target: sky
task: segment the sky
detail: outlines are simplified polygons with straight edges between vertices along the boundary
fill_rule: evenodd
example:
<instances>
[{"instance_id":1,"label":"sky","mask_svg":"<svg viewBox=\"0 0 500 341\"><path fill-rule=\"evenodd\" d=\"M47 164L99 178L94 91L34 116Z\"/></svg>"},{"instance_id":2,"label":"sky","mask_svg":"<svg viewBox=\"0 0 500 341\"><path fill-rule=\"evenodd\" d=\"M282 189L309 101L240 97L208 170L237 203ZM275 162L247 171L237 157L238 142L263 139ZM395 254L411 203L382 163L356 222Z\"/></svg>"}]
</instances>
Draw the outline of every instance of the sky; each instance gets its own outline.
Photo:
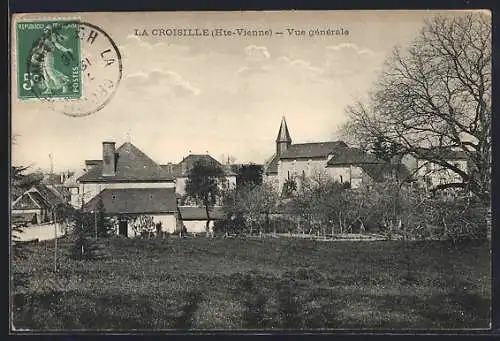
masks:
<instances>
[{"instance_id":1,"label":"sky","mask_svg":"<svg viewBox=\"0 0 500 341\"><path fill-rule=\"evenodd\" d=\"M129 140L158 163L177 162L190 153L208 153L220 160L230 155L239 163L263 163L275 152L275 141L282 115L286 117L293 143L330 141L339 139L337 130L345 120L344 110L350 103L367 95L378 76L384 61L396 45L406 46L415 38L426 19L439 14L453 15L457 12L419 11L338 11L308 12L290 11L283 12L181 13L75 13L70 15L100 27L114 40L122 56L123 76L112 100L98 112L84 117L71 117L49 108L36 100L25 101L17 98L16 65L13 61L11 126L14 139L11 156L13 165L31 165L36 168L49 169L51 153L55 171L82 168L85 159L101 159L103 140L116 141L117 147ZM152 36L153 29L168 29L172 28L270 29L284 34L267 37L182 37ZM348 29L349 35L327 36L309 36L310 29ZM25 15L13 19L27 21L42 15ZM15 36L13 32L12 60L15 61ZM289 30L305 31L305 35L288 34ZM135 35L136 30L149 32L148 36Z\"/></svg>"}]
</instances>

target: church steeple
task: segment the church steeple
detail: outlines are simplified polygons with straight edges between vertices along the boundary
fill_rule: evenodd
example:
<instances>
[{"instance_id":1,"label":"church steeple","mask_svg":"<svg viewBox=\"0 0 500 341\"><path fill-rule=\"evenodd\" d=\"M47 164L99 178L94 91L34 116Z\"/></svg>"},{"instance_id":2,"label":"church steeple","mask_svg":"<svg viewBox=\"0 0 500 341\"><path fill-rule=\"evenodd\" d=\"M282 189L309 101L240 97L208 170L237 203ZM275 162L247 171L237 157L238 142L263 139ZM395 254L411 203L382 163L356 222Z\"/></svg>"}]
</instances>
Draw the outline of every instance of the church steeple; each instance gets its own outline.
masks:
<instances>
[{"instance_id":1,"label":"church steeple","mask_svg":"<svg viewBox=\"0 0 500 341\"><path fill-rule=\"evenodd\" d=\"M285 117L283 115L280 127L276 141L276 151L277 155L281 155L284 151L286 151L291 144L292 142L288 129Z\"/></svg>"}]
</instances>

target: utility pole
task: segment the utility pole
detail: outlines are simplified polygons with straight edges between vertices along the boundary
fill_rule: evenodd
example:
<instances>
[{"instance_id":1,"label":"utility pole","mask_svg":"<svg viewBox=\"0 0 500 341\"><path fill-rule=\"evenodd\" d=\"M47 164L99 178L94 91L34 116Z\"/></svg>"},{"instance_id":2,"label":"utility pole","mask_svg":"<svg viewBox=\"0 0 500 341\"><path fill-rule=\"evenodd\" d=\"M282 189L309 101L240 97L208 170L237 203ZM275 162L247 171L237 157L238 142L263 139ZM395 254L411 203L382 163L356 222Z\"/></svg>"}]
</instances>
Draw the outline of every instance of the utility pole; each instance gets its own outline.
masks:
<instances>
[{"instance_id":1,"label":"utility pole","mask_svg":"<svg viewBox=\"0 0 500 341\"><path fill-rule=\"evenodd\" d=\"M57 206L52 206L53 214L52 213L53 218L54 228L54 241L55 245L54 250L54 272L57 272L57 247L58 249L57 240ZM49 154L50 162L50 182L52 187L54 187L54 175L53 158L52 154Z\"/></svg>"},{"instance_id":2,"label":"utility pole","mask_svg":"<svg viewBox=\"0 0 500 341\"><path fill-rule=\"evenodd\" d=\"M94 225L95 231L95 237L96 241L98 239L98 235L97 220L97 210L94 210L94 223L95 227Z\"/></svg>"}]
</instances>

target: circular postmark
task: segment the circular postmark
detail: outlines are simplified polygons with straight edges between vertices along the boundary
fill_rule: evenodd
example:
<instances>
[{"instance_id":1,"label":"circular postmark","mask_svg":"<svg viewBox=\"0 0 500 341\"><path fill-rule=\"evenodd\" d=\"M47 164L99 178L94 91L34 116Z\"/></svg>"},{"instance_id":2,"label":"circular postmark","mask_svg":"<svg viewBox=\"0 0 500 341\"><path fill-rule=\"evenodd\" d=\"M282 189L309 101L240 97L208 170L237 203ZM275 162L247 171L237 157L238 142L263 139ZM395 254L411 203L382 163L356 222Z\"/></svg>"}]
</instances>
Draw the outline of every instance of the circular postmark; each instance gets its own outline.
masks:
<instances>
[{"instance_id":1,"label":"circular postmark","mask_svg":"<svg viewBox=\"0 0 500 341\"><path fill-rule=\"evenodd\" d=\"M90 115L99 111L111 101L120 83L122 76L122 60L120 52L116 44L106 32L97 26L86 22L70 22L57 25L46 24L40 38L35 40L27 58L27 69L30 76L30 88L35 98L48 104L51 109L72 117L81 117Z\"/></svg>"}]
</instances>

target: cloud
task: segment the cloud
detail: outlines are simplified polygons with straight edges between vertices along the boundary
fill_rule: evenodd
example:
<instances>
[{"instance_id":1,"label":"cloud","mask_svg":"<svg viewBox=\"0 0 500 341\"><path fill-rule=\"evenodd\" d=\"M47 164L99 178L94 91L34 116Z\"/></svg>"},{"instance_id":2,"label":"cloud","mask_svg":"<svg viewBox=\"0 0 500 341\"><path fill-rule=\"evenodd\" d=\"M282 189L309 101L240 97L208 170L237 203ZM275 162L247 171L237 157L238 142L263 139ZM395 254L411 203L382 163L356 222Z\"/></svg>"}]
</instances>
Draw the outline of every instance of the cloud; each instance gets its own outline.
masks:
<instances>
[{"instance_id":1,"label":"cloud","mask_svg":"<svg viewBox=\"0 0 500 341\"><path fill-rule=\"evenodd\" d=\"M364 73L369 73L374 72L381 66L383 55L372 50L360 47L358 45L351 43L342 43L342 44L327 46L325 48L325 64L326 74L333 77L337 77L346 78Z\"/></svg>"},{"instance_id":2,"label":"cloud","mask_svg":"<svg viewBox=\"0 0 500 341\"><path fill-rule=\"evenodd\" d=\"M157 69L153 69L149 73L139 72L133 74L129 74L126 78L126 84L128 89L137 94L141 94L145 98L165 97L176 98L181 98L191 96L195 96L200 94L200 90L177 73L170 71L165 71Z\"/></svg>"},{"instance_id":3,"label":"cloud","mask_svg":"<svg viewBox=\"0 0 500 341\"><path fill-rule=\"evenodd\" d=\"M241 66L235 73L236 76L244 77L259 74L266 73L271 70L269 63L271 55L268 50L265 46L249 45L244 48L245 61L245 65Z\"/></svg>"},{"instance_id":4,"label":"cloud","mask_svg":"<svg viewBox=\"0 0 500 341\"><path fill-rule=\"evenodd\" d=\"M288 57L284 56L282 56L277 59L277 61L287 68L291 68L293 70L297 72L304 72L309 73L313 75L319 75L323 74L324 70L323 68L319 67L313 66L311 62L305 60L299 59L292 59Z\"/></svg>"},{"instance_id":5,"label":"cloud","mask_svg":"<svg viewBox=\"0 0 500 341\"><path fill-rule=\"evenodd\" d=\"M251 63L255 62L259 63L268 60L271 56L267 48L268 47L263 46L249 45L245 47L245 53L247 62Z\"/></svg>"},{"instance_id":6,"label":"cloud","mask_svg":"<svg viewBox=\"0 0 500 341\"><path fill-rule=\"evenodd\" d=\"M271 67L264 65L256 65L248 66L246 65L241 67L237 70L235 74L238 76L244 77L254 75L260 74L267 73L271 71Z\"/></svg>"},{"instance_id":7,"label":"cloud","mask_svg":"<svg viewBox=\"0 0 500 341\"><path fill-rule=\"evenodd\" d=\"M128 34L126 38L126 42L124 45L125 47L129 46L132 47L136 47L138 46L146 49L151 50L154 48L163 46L166 44L162 42L159 42L152 43L145 41L138 36L132 34Z\"/></svg>"},{"instance_id":8,"label":"cloud","mask_svg":"<svg viewBox=\"0 0 500 341\"><path fill-rule=\"evenodd\" d=\"M326 46L326 50L329 51L336 52L351 53L349 54L364 55L373 56L377 54L377 53L369 49L363 48L358 47L356 44L350 43L340 43L342 44Z\"/></svg>"}]
</instances>

